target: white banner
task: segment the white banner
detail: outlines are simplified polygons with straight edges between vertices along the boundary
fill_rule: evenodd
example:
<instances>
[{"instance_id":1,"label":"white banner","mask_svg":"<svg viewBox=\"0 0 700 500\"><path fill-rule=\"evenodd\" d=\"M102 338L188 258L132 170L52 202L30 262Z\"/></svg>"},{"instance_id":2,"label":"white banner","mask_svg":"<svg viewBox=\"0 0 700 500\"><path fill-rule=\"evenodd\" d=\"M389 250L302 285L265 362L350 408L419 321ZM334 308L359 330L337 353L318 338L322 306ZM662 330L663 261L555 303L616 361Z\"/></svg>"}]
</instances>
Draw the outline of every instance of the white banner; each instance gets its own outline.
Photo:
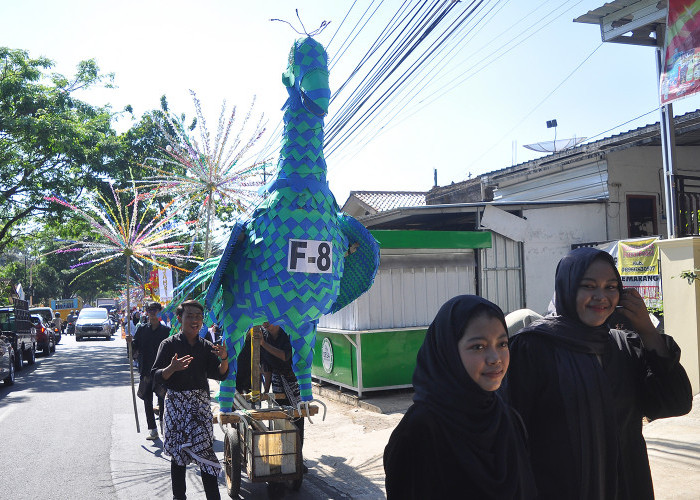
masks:
<instances>
[{"instance_id":1,"label":"white banner","mask_svg":"<svg viewBox=\"0 0 700 500\"><path fill-rule=\"evenodd\" d=\"M159 295L161 302L166 302L172 300L173 296L173 282L172 271L171 267L166 269L158 269L158 273Z\"/></svg>"}]
</instances>

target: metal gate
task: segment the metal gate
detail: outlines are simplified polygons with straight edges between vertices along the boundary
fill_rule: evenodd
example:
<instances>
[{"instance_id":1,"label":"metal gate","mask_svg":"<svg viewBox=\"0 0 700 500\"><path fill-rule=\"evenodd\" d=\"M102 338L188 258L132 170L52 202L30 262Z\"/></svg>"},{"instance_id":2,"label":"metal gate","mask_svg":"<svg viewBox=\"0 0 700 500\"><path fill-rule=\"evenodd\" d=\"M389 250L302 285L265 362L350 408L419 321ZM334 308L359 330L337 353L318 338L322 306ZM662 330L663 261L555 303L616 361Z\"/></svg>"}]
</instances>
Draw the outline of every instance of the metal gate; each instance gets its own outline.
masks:
<instances>
[{"instance_id":1,"label":"metal gate","mask_svg":"<svg viewBox=\"0 0 700 500\"><path fill-rule=\"evenodd\" d=\"M512 240L492 231L492 248L480 249L478 262L480 279L478 293L483 297L497 304L505 314L525 307L525 299L523 261L523 243Z\"/></svg>"}]
</instances>

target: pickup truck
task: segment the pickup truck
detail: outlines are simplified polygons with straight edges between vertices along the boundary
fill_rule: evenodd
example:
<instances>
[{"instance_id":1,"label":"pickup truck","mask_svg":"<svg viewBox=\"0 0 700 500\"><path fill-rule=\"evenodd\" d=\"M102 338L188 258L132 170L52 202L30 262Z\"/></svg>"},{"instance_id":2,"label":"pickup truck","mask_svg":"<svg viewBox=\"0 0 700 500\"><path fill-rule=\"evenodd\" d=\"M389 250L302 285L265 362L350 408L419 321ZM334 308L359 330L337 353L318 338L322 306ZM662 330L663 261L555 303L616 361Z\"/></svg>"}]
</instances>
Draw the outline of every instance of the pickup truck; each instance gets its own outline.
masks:
<instances>
[{"instance_id":1,"label":"pickup truck","mask_svg":"<svg viewBox=\"0 0 700 500\"><path fill-rule=\"evenodd\" d=\"M0 333L11 346L14 352L15 370L20 371L23 367L25 359L29 365L34 364L36 356L36 332L30 320L30 316L27 301L16 298L12 298L13 306L0 306Z\"/></svg>"}]
</instances>

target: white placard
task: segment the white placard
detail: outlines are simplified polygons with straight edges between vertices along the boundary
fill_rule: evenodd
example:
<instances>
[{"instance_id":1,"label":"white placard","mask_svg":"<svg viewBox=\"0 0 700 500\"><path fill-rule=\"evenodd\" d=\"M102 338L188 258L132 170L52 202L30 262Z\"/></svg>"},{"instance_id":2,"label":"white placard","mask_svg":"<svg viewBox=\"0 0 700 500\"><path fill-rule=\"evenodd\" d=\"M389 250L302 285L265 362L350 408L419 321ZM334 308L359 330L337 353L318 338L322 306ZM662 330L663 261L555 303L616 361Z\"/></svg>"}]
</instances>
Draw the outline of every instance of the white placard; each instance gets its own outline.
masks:
<instances>
[{"instance_id":1,"label":"white placard","mask_svg":"<svg viewBox=\"0 0 700 500\"><path fill-rule=\"evenodd\" d=\"M325 372L330 374L333 370L334 363L333 348L330 340L328 337L324 337L322 344L322 364Z\"/></svg>"},{"instance_id":2,"label":"white placard","mask_svg":"<svg viewBox=\"0 0 700 500\"><path fill-rule=\"evenodd\" d=\"M172 271L171 267L166 269L158 269L159 296L161 301L168 301L172 300L173 296L173 282Z\"/></svg>"},{"instance_id":3,"label":"white placard","mask_svg":"<svg viewBox=\"0 0 700 500\"><path fill-rule=\"evenodd\" d=\"M292 272L319 273L332 273L333 254L333 250L332 242L328 241L304 240L290 239L288 249L288 260L287 271Z\"/></svg>"}]
</instances>

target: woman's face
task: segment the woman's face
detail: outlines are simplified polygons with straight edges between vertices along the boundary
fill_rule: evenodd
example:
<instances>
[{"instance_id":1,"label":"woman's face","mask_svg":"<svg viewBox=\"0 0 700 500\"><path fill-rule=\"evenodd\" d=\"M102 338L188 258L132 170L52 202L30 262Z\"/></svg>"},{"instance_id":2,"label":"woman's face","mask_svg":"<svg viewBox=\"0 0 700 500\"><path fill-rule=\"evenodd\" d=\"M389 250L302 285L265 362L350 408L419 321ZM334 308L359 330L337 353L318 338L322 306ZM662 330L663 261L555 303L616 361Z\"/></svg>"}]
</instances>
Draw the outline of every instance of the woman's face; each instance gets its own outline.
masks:
<instances>
[{"instance_id":1,"label":"woman's face","mask_svg":"<svg viewBox=\"0 0 700 500\"><path fill-rule=\"evenodd\" d=\"M461 361L468 374L481 388L487 391L496 391L500 386L509 364L508 336L500 320L484 315L479 315L470 321L457 345Z\"/></svg>"},{"instance_id":2,"label":"woman's face","mask_svg":"<svg viewBox=\"0 0 700 500\"><path fill-rule=\"evenodd\" d=\"M602 325L613 312L619 301L619 288L617 277L610 263L600 259L596 259L589 266L579 284L576 297L576 311L581 322L590 327L596 327Z\"/></svg>"}]
</instances>

